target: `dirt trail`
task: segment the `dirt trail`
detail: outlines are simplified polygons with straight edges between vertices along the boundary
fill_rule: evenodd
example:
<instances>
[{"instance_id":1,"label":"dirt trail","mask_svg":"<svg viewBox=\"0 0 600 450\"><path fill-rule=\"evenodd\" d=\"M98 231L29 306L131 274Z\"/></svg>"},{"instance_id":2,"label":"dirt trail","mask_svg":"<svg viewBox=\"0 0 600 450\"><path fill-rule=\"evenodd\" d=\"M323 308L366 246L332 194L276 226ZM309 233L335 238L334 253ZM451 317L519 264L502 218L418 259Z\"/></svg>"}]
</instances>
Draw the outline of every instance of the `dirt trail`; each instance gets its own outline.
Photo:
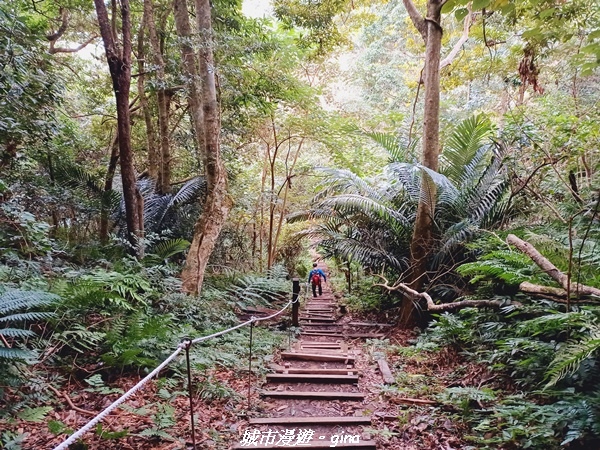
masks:
<instances>
[{"instance_id":1,"label":"dirt trail","mask_svg":"<svg viewBox=\"0 0 600 450\"><path fill-rule=\"evenodd\" d=\"M322 296L310 297L301 308L300 321L301 329L300 338L290 350L281 353L279 363L271 366L273 373L267 375L267 383L261 393L264 400L261 406L267 417L251 418L240 440L231 448L236 449L253 448L270 449L292 447L319 449L335 448L372 450L379 448L366 429L372 422L371 411L365 400L371 394L363 388L361 380L362 372L356 366L356 362L363 359L361 337L381 337L378 333L356 331L364 329L365 324L351 325L340 323L343 316L328 283L324 283ZM318 266L327 274L327 267L322 263Z\"/></svg>"}]
</instances>

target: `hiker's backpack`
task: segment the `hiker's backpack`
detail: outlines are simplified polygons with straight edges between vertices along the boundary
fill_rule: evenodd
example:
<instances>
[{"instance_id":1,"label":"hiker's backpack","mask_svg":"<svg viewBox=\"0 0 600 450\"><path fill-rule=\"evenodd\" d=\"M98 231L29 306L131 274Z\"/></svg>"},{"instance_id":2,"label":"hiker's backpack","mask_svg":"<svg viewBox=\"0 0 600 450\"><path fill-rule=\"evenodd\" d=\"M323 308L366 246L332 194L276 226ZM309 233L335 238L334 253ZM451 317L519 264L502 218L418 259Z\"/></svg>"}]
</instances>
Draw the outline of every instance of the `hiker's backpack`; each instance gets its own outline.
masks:
<instances>
[{"instance_id":1,"label":"hiker's backpack","mask_svg":"<svg viewBox=\"0 0 600 450\"><path fill-rule=\"evenodd\" d=\"M320 275L316 272L314 273L313 273L311 277L311 281L312 285L319 285L321 281L321 279Z\"/></svg>"}]
</instances>

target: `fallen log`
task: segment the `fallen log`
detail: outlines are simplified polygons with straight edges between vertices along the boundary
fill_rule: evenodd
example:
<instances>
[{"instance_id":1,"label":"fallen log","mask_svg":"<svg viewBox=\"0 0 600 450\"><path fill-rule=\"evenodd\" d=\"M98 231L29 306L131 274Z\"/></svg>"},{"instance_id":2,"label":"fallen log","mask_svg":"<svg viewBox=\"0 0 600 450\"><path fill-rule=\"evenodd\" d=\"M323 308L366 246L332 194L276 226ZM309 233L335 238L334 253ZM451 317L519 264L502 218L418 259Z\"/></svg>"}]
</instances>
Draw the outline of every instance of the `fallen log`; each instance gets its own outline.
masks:
<instances>
[{"instance_id":1,"label":"fallen log","mask_svg":"<svg viewBox=\"0 0 600 450\"><path fill-rule=\"evenodd\" d=\"M533 293L538 293L562 297L567 297L567 292L574 294L578 297L583 296L594 296L600 298L600 289L578 283L569 282L569 277L561 271L538 251L534 246L512 234L507 235L507 243L514 246L526 255L547 274L561 285L563 289L536 285L529 283L521 283L520 287L524 292Z\"/></svg>"}]
</instances>

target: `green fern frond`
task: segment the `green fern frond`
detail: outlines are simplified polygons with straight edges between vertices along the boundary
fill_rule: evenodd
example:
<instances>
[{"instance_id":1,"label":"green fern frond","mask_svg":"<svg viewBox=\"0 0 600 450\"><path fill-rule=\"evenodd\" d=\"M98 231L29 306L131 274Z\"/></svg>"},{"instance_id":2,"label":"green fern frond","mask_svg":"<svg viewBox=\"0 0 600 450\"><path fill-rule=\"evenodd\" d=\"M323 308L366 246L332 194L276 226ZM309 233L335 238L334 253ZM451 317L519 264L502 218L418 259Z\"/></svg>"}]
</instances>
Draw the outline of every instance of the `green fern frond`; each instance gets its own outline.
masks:
<instances>
[{"instance_id":1,"label":"green fern frond","mask_svg":"<svg viewBox=\"0 0 600 450\"><path fill-rule=\"evenodd\" d=\"M24 338L36 336L36 334L30 330L14 328L2 328L4 329L0 329L0 335L7 337L20 338Z\"/></svg>"},{"instance_id":2,"label":"green fern frond","mask_svg":"<svg viewBox=\"0 0 600 450\"><path fill-rule=\"evenodd\" d=\"M483 115L478 115L468 118L459 124L448 139L440 156L440 161L443 173L457 184L462 184L463 178L465 174L465 170L474 160L484 142L492 136L493 129L490 119Z\"/></svg>"},{"instance_id":3,"label":"green fern frond","mask_svg":"<svg viewBox=\"0 0 600 450\"><path fill-rule=\"evenodd\" d=\"M49 312L25 312L21 313L15 313L4 317L0 317L0 323L13 322L28 321L32 321L45 320L54 316L54 314Z\"/></svg>"},{"instance_id":4,"label":"green fern frond","mask_svg":"<svg viewBox=\"0 0 600 450\"><path fill-rule=\"evenodd\" d=\"M549 369L546 374L547 383L545 389L556 385L561 380L578 372L584 361L596 354L600 349L600 329L596 328L592 334L580 341L572 341L560 349L558 354L552 362Z\"/></svg>"},{"instance_id":5,"label":"green fern frond","mask_svg":"<svg viewBox=\"0 0 600 450\"><path fill-rule=\"evenodd\" d=\"M190 246L190 242L184 239L178 238L176 239L170 239L159 243L155 247L151 252L157 255L161 260L165 260L177 254L185 252Z\"/></svg>"},{"instance_id":6,"label":"green fern frond","mask_svg":"<svg viewBox=\"0 0 600 450\"><path fill-rule=\"evenodd\" d=\"M45 292L37 291L7 290L7 291L0 293L0 315L4 315L9 313L15 311L49 305L57 301L59 297L53 294Z\"/></svg>"},{"instance_id":7,"label":"green fern frond","mask_svg":"<svg viewBox=\"0 0 600 450\"><path fill-rule=\"evenodd\" d=\"M16 348L7 348L0 345L0 360L16 361L18 360L20 361L30 359L36 356L33 351L20 349ZM1 365L2 361L0 361Z\"/></svg>"}]
</instances>

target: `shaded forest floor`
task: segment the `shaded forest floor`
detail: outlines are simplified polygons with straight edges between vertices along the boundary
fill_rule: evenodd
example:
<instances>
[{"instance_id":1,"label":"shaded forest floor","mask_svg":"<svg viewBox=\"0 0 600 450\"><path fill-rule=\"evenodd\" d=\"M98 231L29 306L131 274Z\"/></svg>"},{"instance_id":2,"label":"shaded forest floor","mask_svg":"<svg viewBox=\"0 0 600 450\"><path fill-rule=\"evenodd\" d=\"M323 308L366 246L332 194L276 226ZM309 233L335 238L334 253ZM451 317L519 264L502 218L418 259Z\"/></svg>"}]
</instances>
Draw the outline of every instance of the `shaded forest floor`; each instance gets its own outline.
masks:
<instances>
[{"instance_id":1,"label":"shaded forest floor","mask_svg":"<svg viewBox=\"0 0 600 450\"><path fill-rule=\"evenodd\" d=\"M448 348L434 353L415 349L412 343L416 334L402 330L388 329L386 338L355 342L355 346L362 349L357 358L356 367L362 370L361 389L367 395L361 409L373 417L373 426L361 428L363 434L377 441L380 448L399 449L461 449L467 447L463 437L467 431L461 420L461 408L447 403L440 403L437 396L450 386L481 386L495 379L484 366L466 363L457 351ZM192 448L189 415L189 399L185 380L184 357L162 374L162 378L151 382L87 435L82 443L74 445L71 449L159 449L164 450ZM64 440L71 430L76 430L139 381L142 375L116 375L96 379L97 385L82 382L98 369L93 367L73 367L73 372L59 391L49 392L42 385L30 387L24 395L40 398L38 411L0 422L2 433L11 432L21 440L21 447L6 447L28 449L53 448ZM258 389L263 384L269 357L261 361L255 361L253 374L248 378L247 368L239 367L232 369L217 366L209 370L193 372L197 448L226 450L238 441L247 424L247 417L260 415L266 403L259 398ZM395 384L385 384L379 375L375 355L384 353L396 380ZM37 372L46 371L47 380L61 379L66 374L50 368L36 367ZM339 322L361 321L366 319L347 313ZM9 394L8 402L19 402L23 397ZM247 399L249 378L251 382L251 398ZM269 332L284 334L272 326ZM286 340L281 350L288 349ZM274 359L278 358L276 349Z\"/></svg>"}]
</instances>

